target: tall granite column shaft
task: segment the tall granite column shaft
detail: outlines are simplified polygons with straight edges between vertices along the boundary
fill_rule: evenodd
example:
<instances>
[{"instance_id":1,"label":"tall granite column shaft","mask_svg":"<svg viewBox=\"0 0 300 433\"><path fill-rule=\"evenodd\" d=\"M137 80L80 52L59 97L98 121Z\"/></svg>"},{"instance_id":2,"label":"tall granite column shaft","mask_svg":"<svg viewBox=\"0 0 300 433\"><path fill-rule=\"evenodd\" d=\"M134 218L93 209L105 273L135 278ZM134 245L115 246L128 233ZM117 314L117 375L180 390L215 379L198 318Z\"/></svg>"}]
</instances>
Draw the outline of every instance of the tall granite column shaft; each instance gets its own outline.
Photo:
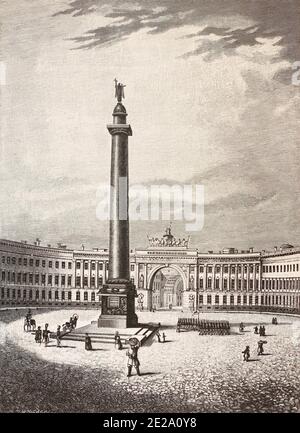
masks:
<instances>
[{"instance_id":1,"label":"tall granite column shaft","mask_svg":"<svg viewBox=\"0 0 300 433\"><path fill-rule=\"evenodd\" d=\"M120 103L118 103L113 113L113 124L107 126L109 131L112 136L111 159L111 194L110 223L109 254L109 262L108 281L112 281L116 279L130 280L129 265L129 228L128 205L128 135L132 136L131 126L126 124L126 118L127 114L124 106Z\"/></svg>"}]
</instances>

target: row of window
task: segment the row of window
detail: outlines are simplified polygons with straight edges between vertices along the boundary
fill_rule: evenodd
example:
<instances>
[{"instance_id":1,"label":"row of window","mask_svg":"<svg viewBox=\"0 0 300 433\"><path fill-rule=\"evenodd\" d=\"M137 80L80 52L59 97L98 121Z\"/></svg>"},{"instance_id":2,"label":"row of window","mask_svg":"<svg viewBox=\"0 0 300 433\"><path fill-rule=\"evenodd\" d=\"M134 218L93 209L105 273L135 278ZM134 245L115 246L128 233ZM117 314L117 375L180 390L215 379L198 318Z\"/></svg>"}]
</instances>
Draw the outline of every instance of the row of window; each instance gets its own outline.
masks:
<instances>
[{"instance_id":1,"label":"row of window","mask_svg":"<svg viewBox=\"0 0 300 433\"><path fill-rule=\"evenodd\" d=\"M299 270L299 264L288 264L286 265L267 265L263 266L263 271L264 273L273 272L298 272Z\"/></svg>"},{"instance_id":2,"label":"row of window","mask_svg":"<svg viewBox=\"0 0 300 433\"><path fill-rule=\"evenodd\" d=\"M6 256L8 257L2 256L2 263L7 263L9 266L9 264L16 265L16 264L25 266L29 265L31 267L35 266L36 267L43 266L41 267L46 267L46 260L42 259L44 260L30 258L24 257L26 258L19 257L17 261L16 257ZM54 265L56 269L59 269L61 262L61 267L62 269L66 269L66 262L64 261L60 262L55 260ZM53 267L53 261L49 259L48 263L48 267L51 268ZM68 269L72 269L72 262L67 262L67 265Z\"/></svg>"},{"instance_id":3,"label":"row of window","mask_svg":"<svg viewBox=\"0 0 300 433\"><path fill-rule=\"evenodd\" d=\"M41 284L46 285L46 275L44 274L18 273L7 271L1 271L1 281L14 284L16 283L25 284ZM72 275L60 275L62 276L49 274L47 278L47 284L50 285L54 282L55 285L59 285L59 279L60 277L62 287L66 285L72 286Z\"/></svg>"},{"instance_id":4,"label":"row of window","mask_svg":"<svg viewBox=\"0 0 300 433\"><path fill-rule=\"evenodd\" d=\"M33 300L33 291L31 290L27 291L26 289L20 290L22 289L14 289L6 288L6 297L14 299L27 299L27 294L29 300ZM72 292L70 291L67 292L63 291L54 291L54 300L60 300L64 301L65 300L72 301ZM41 299L46 301L46 290L36 290L34 294L34 299L37 300ZM76 301L81 301L81 292L77 291L76 294ZM83 294L83 300L88 302L88 293L86 290ZM91 292L91 302L95 302L96 295L95 292ZM5 297L5 290L2 286L1 291L1 298L4 299ZM47 294L47 299L52 301L52 293L50 290Z\"/></svg>"},{"instance_id":5,"label":"row of window","mask_svg":"<svg viewBox=\"0 0 300 433\"><path fill-rule=\"evenodd\" d=\"M236 280L234 279L223 279L223 289L236 289ZM220 287L220 279L215 279L214 282L211 278L207 278L207 288L210 289L214 288L215 289L219 289ZM249 279L249 287L250 289L257 288L258 286L258 280ZM204 288L204 281L201 277L199 280L199 288L202 289ZM242 280L238 278L238 283L237 287L238 289L242 289ZM246 289L248 288L248 280L245 279L243 283L243 288Z\"/></svg>"},{"instance_id":6,"label":"row of window","mask_svg":"<svg viewBox=\"0 0 300 433\"><path fill-rule=\"evenodd\" d=\"M300 298L296 299L290 296L276 295L271 296L260 296L261 305L278 305L285 306L294 304L298 302L299 304L299 299ZM243 305L258 305L259 301L259 296L253 297L251 294L248 298L246 294L245 296L237 295L237 304L241 304L243 298ZM235 299L232 294L229 298L226 294L222 296L223 305L227 305L229 300L229 305L234 305ZM214 304L219 305L220 303L220 296L215 294L214 300ZM208 305L212 304L212 296L207 294L207 303ZM204 300L203 295L199 295L199 304L203 306Z\"/></svg>"},{"instance_id":7,"label":"row of window","mask_svg":"<svg viewBox=\"0 0 300 433\"><path fill-rule=\"evenodd\" d=\"M258 273L259 271L259 265L254 265L250 264L252 265L237 265L237 272L240 273L242 272L242 267L244 270L244 272L247 272L247 268L249 268L249 272L252 273L254 272L254 268ZM236 270L236 266L232 266L224 265L223 268L223 272L227 274L229 271L233 274L235 274ZM213 268L212 264L207 266L207 270L208 274L213 272ZM215 268L215 272L220 274L221 270L221 265L216 265ZM204 269L205 269L204 265L202 265L198 268L200 273L204 273Z\"/></svg>"},{"instance_id":8,"label":"row of window","mask_svg":"<svg viewBox=\"0 0 300 433\"><path fill-rule=\"evenodd\" d=\"M83 264L84 269L87 270L89 269L89 263L88 261L84 261ZM96 262L92 261L91 264L91 270L95 270L96 268ZM80 261L76 261L76 269L81 269L81 263ZM98 268L99 270L103 270L103 262L98 262Z\"/></svg>"},{"instance_id":9,"label":"row of window","mask_svg":"<svg viewBox=\"0 0 300 433\"><path fill-rule=\"evenodd\" d=\"M297 280L291 279L285 279L279 280L271 279L269 280L262 280L262 289L267 289L265 290L271 289L276 290L274 289L283 290L293 290L300 289L300 279L295 279Z\"/></svg>"}]
</instances>

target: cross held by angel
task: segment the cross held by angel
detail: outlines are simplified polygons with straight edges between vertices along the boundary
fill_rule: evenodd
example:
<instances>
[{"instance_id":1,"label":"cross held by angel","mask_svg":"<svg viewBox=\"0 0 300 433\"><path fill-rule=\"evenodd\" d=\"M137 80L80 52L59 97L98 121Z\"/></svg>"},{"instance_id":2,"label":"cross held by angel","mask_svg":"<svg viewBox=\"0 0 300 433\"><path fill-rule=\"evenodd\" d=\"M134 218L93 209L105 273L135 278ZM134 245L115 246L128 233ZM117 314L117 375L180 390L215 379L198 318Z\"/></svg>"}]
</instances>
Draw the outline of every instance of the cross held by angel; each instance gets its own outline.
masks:
<instances>
[{"instance_id":1,"label":"cross held by angel","mask_svg":"<svg viewBox=\"0 0 300 433\"><path fill-rule=\"evenodd\" d=\"M124 87L126 87L127 86L120 83L117 82L119 81L115 78L114 80L115 84L115 97L116 97L118 102L122 102L122 98L123 100L125 97L124 91Z\"/></svg>"}]
</instances>

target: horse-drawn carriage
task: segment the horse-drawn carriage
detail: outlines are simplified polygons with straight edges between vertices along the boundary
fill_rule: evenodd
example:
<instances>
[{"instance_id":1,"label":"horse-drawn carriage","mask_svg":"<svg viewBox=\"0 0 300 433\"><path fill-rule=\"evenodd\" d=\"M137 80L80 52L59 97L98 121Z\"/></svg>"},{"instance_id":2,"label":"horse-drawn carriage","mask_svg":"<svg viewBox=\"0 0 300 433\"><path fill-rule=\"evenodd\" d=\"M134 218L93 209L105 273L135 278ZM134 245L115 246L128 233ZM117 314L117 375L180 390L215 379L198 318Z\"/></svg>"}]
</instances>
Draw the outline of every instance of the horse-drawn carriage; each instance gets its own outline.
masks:
<instances>
[{"instance_id":1,"label":"horse-drawn carriage","mask_svg":"<svg viewBox=\"0 0 300 433\"><path fill-rule=\"evenodd\" d=\"M74 313L70 318L70 320L66 322L62 325L62 331L65 333L70 332L74 329L76 328L78 319L79 317L77 313Z\"/></svg>"},{"instance_id":2,"label":"horse-drawn carriage","mask_svg":"<svg viewBox=\"0 0 300 433\"><path fill-rule=\"evenodd\" d=\"M207 320L201 319L201 320L194 318L179 318L177 324L176 332L189 331L198 331L200 335L230 335L230 325L228 321Z\"/></svg>"}]
</instances>

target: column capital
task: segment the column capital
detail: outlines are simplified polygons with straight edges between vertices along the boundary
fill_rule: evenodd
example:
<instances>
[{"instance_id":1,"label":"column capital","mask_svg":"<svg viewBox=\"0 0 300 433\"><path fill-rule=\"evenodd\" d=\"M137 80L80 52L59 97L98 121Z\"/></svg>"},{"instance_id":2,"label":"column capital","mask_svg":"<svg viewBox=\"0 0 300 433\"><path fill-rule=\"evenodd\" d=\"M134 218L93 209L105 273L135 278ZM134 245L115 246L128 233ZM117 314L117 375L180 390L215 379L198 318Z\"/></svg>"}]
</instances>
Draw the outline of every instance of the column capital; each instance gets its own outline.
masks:
<instances>
[{"instance_id":1,"label":"column capital","mask_svg":"<svg viewBox=\"0 0 300 433\"><path fill-rule=\"evenodd\" d=\"M122 134L128 136L132 136L132 130L130 125L128 124L108 124L107 127L108 130L111 135L115 135Z\"/></svg>"}]
</instances>

